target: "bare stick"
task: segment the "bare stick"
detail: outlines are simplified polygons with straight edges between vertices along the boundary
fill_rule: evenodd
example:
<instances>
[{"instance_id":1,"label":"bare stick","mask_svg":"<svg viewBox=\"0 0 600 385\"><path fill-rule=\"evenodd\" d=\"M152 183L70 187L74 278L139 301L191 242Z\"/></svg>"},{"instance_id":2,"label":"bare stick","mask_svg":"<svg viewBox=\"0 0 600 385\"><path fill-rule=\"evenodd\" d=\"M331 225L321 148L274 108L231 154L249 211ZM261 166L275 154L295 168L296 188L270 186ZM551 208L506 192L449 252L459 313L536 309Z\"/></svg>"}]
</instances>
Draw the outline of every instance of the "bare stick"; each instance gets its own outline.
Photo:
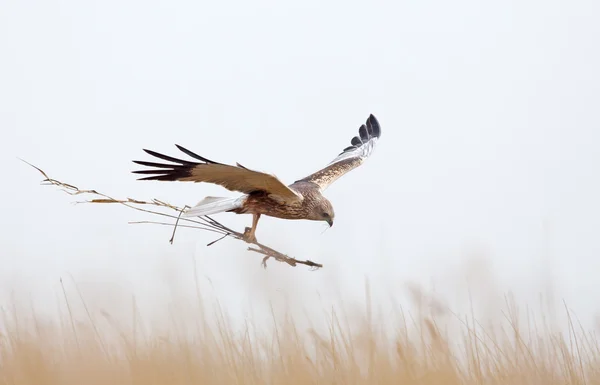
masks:
<instances>
[{"instance_id":1,"label":"bare stick","mask_svg":"<svg viewBox=\"0 0 600 385\"><path fill-rule=\"evenodd\" d=\"M174 239L177 226L181 217L181 216L185 209L189 208L191 207L187 205L185 206L184 206L183 210L181 210L177 218L173 231L172 236L169 242L172 244L173 244Z\"/></svg>"},{"instance_id":2,"label":"bare stick","mask_svg":"<svg viewBox=\"0 0 600 385\"><path fill-rule=\"evenodd\" d=\"M86 194L101 197L85 201L75 202L76 203L116 203L138 211L170 218L176 219L175 224L165 222L145 221L128 222L131 224L154 224L170 226L174 227L171 239L168 241L172 244L174 240L175 232L177 227L191 228L218 233L221 237L211 242L206 246L210 246L219 241L227 237L233 238L239 240L243 240L243 234L227 227L219 222L208 216L200 216L193 219L189 218L181 217L184 210L190 207L186 205L182 208L160 200L154 199L147 201L129 198L125 199L116 199L95 190L84 190L72 185L51 178L41 169L21 159L25 163L39 171L46 178L40 182L44 185L56 186L69 195L82 195ZM248 242L257 247L248 247L248 251L255 252L264 255L262 262L263 267L266 268L266 261L271 258L287 264L291 266L304 265L317 269L323 267L323 265L309 260L299 260L277 251L265 245L258 242ZM174 215L140 207L137 206L152 206L172 210L179 213ZM179 224L180 220L191 224Z\"/></svg>"}]
</instances>

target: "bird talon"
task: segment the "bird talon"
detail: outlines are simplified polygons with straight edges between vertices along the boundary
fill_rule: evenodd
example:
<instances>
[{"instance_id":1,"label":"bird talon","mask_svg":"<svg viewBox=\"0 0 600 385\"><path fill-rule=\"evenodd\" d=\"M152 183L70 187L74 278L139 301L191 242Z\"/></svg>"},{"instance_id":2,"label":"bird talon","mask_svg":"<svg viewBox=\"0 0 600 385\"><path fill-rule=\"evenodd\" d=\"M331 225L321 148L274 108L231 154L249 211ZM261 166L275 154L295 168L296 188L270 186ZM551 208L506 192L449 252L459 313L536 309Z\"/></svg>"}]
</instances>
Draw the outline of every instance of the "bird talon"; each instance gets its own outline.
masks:
<instances>
[{"instance_id":1,"label":"bird talon","mask_svg":"<svg viewBox=\"0 0 600 385\"><path fill-rule=\"evenodd\" d=\"M242 237L245 242L250 243L257 243L257 241L256 237L253 232L252 234L252 230L250 227L246 227Z\"/></svg>"}]
</instances>

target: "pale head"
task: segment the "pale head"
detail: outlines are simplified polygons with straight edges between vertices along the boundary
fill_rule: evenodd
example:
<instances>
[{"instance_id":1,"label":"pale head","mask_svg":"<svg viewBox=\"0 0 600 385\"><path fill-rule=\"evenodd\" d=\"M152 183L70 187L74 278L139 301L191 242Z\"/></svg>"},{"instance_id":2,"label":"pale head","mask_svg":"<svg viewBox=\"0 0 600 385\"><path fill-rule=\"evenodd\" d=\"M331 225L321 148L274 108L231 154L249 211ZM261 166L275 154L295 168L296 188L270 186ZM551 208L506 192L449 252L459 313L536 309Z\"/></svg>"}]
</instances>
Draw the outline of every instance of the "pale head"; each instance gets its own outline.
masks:
<instances>
[{"instance_id":1,"label":"pale head","mask_svg":"<svg viewBox=\"0 0 600 385\"><path fill-rule=\"evenodd\" d=\"M328 223L330 227L333 226L335 215L333 207L331 203L326 198L322 197L316 201L314 205L313 205L311 210L309 219L319 221L324 221Z\"/></svg>"}]
</instances>

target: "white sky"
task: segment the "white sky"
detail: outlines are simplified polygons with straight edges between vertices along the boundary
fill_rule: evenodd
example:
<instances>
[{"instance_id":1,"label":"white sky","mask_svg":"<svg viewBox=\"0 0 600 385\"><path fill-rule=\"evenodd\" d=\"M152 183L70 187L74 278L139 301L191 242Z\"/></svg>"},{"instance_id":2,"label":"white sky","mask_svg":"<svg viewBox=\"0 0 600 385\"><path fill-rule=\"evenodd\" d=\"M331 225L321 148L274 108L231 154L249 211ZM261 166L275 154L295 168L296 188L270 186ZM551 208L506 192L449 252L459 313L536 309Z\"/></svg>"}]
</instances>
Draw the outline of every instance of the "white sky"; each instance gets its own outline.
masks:
<instances>
[{"instance_id":1,"label":"white sky","mask_svg":"<svg viewBox=\"0 0 600 385\"><path fill-rule=\"evenodd\" d=\"M0 155L3 169L0 283L5 293L18 287L52 308L60 277L74 276L87 297L114 307L133 290L151 305L170 287L162 280L173 277L180 285L193 285L192 262L195 258L203 285L209 276L217 294L233 312L267 294L253 288L259 283L274 293L282 286L310 307L321 308L321 302L311 302L317 293L333 298L332 283L347 301L362 302L365 276L384 293L391 288L400 297L406 280L443 288L450 302L465 298L464 291L454 296L447 289L464 281L463 267L471 254L486 256L492 280L476 272L486 287L511 288L532 300L548 281L581 317L593 317L600 297L600 151L600 30L598 1L513 1L325 2L69 1L4 1L0 1ZM71 205L74 199L50 187L39 186L40 176L16 158L24 158L64 181L121 197L158 198L178 204L193 204L207 195L235 195L217 186L136 181L132 159L148 159L142 147L177 155L175 142L214 160L272 172L289 183L325 165L345 147L370 112L378 116L383 134L372 158L326 191L336 210L336 226L324 232L324 224L261 218L257 238L296 257L322 261L326 268L316 273L271 262L266 272L243 244L226 240L206 249L213 235L189 230L179 232L174 246L169 244L169 227L128 225L127 221L153 218L116 206ZM239 229L249 224L252 217L224 214L217 218Z\"/></svg>"}]
</instances>

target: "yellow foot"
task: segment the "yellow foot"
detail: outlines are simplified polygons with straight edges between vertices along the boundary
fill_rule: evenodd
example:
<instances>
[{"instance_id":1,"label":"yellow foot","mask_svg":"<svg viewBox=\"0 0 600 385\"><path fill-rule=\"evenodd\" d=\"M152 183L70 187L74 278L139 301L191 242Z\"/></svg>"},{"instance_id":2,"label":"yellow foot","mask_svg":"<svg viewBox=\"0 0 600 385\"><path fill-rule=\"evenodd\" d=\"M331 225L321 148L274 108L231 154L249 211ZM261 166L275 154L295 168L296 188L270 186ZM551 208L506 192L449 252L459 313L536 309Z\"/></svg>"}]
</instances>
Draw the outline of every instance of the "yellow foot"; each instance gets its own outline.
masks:
<instances>
[{"instance_id":1,"label":"yellow foot","mask_svg":"<svg viewBox=\"0 0 600 385\"><path fill-rule=\"evenodd\" d=\"M251 233L251 229L250 227L246 227L243 236L243 240L248 243L257 243L257 240L255 234Z\"/></svg>"}]
</instances>

